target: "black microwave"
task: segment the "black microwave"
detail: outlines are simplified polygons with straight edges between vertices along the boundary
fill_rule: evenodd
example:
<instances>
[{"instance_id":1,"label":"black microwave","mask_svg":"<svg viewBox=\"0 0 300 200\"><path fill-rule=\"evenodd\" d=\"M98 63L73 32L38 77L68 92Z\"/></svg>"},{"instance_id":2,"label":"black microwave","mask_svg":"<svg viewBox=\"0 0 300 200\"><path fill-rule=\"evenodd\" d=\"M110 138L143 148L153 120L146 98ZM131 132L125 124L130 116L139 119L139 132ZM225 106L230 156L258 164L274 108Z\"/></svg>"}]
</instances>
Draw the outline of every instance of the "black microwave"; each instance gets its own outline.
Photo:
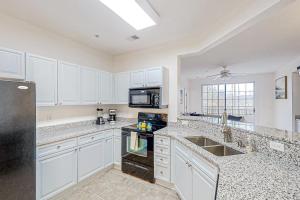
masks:
<instances>
[{"instance_id":1,"label":"black microwave","mask_svg":"<svg viewBox=\"0 0 300 200\"><path fill-rule=\"evenodd\" d=\"M158 87L150 87L148 88L133 88L129 89L129 107L136 108L153 108L158 109L167 107L162 105L162 88Z\"/></svg>"}]
</instances>

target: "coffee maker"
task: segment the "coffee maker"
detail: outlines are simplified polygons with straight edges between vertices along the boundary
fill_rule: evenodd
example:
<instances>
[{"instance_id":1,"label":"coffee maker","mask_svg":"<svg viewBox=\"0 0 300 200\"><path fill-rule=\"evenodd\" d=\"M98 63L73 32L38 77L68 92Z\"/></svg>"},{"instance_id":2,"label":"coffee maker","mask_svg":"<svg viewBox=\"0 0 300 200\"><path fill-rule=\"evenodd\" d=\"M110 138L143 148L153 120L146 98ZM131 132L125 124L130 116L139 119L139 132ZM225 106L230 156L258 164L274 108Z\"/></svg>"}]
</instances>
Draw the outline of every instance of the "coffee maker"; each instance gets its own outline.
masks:
<instances>
[{"instance_id":1,"label":"coffee maker","mask_svg":"<svg viewBox=\"0 0 300 200\"><path fill-rule=\"evenodd\" d=\"M116 120L116 109L109 109L109 115L108 120L110 123L111 124L115 124Z\"/></svg>"},{"instance_id":2,"label":"coffee maker","mask_svg":"<svg viewBox=\"0 0 300 200\"><path fill-rule=\"evenodd\" d=\"M105 124L105 122L103 116L103 109L101 108L97 108L97 117L96 124L99 125Z\"/></svg>"}]
</instances>

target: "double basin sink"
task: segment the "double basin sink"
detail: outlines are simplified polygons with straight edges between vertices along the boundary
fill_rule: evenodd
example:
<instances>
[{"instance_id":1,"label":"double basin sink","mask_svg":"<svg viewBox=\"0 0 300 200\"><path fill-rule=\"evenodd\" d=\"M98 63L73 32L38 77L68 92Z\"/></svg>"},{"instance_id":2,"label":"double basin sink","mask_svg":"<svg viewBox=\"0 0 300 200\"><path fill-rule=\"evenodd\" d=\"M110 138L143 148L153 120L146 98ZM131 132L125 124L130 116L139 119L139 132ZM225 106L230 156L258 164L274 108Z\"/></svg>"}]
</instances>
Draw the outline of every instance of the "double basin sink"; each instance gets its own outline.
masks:
<instances>
[{"instance_id":1,"label":"double basin sink","mask_svg":"<svg viewBox=\"0 0 300 200\"><path fill-rule=\"evenodd\" d=\"M207 151L217 156L227 156L234 155L243 154L243 153L234 149L221 144L215 141L205 137L201 136L193 136L189 137L186 137L184 138L195 144L201 147Z\"/></svg>"}]
</instances>

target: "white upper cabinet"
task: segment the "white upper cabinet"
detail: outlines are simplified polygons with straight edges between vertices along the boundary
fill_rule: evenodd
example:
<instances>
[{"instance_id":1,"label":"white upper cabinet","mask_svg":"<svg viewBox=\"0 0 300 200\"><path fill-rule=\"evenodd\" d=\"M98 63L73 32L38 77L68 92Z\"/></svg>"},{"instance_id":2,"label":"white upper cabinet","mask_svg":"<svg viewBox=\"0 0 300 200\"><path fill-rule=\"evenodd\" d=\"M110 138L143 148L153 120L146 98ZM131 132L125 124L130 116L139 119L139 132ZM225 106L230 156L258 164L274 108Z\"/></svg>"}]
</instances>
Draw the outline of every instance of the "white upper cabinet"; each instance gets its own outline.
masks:
<instances>
[{"instance_id":1,"label":"white upper cabinet","mask_svg":"<svg viewBox=\"0 0 300 200\"><path fill-rule=\"evenodd\" d=\"M25 79L25 53L19 51L2 48L0 48L0 78L17 79Z\"/></svg>"},{"instance_id":2,"label":"white upper cabinet","mask_svg":"<svg viewBox=\"0 0 300 200\"><path fill-rule=\"evenodd\" d=\"M131 74L131 80L130 87L132 88L145 87L145 70L141 70L137 71L132 71Z\"/></svg>"},{"instance_id":3,"label":"white upper cabinet","mask_svg":"<svg viewBox=\"0 0 300 200\"><path fill-rule=\"evenodd\" d=\"M80 103L80 67L77 65L64 62L59 62L58 75L58 99L59 105L79 105Z\"/></svg>"},{"instance_id":4,"label":"white upper cabinet","mask_svg":"<svg viewBox=\"0 0 300 200\"><path fill-rule=\"evenodd\" d=\"M109 72L101 71L100 74L100 78L99 82L100 86L100 97L99 95L100 103L103 104L112 104L113 102L113 74Z\"/></svg>"},{"instance_id":5,"label":"white upper cabinet","mask_svg":"<svg viewBox=\"0 0 300 200\"><path fill-rule=\"evenodd\" d=\"M115 74L115 103L118 104L128 104L128 95L130 84L130 73L128 72L123 72Z\"/></svg>"},{"instance_id":6,"label":"white upper cabinet","mask_svg":"<svg viewBox=\"0 0 300 200\"><path fill-rule=\"evenodd\" d=\"M98 72L94 69L85 67L81 67L80 73L81 91L81 104L86 104L84 105L93 104L97 104L98 102Z\"/></svg>"},{"instance_id":7,"label":"white upper cabinet","mask_svg":"<svg viewBox=\"0 0 300 200\"><path fill-rule=\"evenodd\" d=\"M158 68L154 68L146 69L145 78L146 76L146 85L147 87L156 86L162 86L163 84L163 68L161 67L156 67Z\"/></svg>"},{"instance_id":8,"label":"white upper cabinet","mask_svg":"<svg viewBox=\"0 0 300 200\"><path fill-rule=\"evenodd\" d=\"M43 57L30 54L26 54L26 80L28 81L32 81L36 83L36 100L37 106L53 106L57 104L57 60Z\"/></svg>"},{"instance_id":9,"label":"white upper cabinet","mask_svg":"<svg viewBox=\"0 0 300 200\"><path fill-rule=\"evenodd\" d=\"M131 82L130 86L131 88L144 87L165 87L165 89L168 85L168 73L166 68L162 67L156 67L152 68L149 68L141 70L131 72Z\"/></svg>"}]
</instances>

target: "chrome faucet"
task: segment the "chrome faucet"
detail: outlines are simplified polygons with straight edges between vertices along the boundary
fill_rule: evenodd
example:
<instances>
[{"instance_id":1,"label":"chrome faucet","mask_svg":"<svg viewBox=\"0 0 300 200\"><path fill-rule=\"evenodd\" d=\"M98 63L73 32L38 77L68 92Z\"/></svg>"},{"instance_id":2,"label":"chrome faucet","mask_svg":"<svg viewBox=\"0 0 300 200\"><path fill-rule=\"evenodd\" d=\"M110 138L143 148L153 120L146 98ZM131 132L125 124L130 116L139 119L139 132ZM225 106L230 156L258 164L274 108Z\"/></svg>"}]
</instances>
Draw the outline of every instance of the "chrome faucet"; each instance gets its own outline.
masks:
<instances>
[{"instance_id":1,"label":"chrome faucet","mask_svg":"<svg viewBox=\"0 0 300 200\"><path fill-rule=\"evenodd\" d=\"M232 134L231 129L228 125L227 120L228 122L228 116L226 111L224 111L223 115L222 113L221 122L221 132L223 133L224 137L224 142L232 142Z\"/></svg>"}]
</instances>

